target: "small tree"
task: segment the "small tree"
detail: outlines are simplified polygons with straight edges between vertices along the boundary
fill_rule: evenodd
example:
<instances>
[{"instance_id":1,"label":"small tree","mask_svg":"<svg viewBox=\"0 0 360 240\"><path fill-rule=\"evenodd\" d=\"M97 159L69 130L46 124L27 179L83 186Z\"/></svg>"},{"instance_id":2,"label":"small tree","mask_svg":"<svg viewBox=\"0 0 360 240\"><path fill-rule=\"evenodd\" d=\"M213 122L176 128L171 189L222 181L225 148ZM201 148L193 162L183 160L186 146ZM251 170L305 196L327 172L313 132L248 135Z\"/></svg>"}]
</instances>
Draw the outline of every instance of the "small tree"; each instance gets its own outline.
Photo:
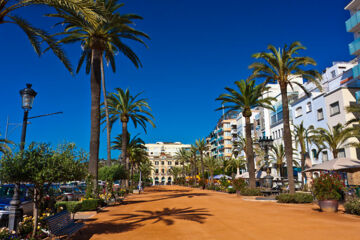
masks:
<instances>
[{"instance_id":1,"label":"small tree","mask_svg":"<svg viewBox=\"0 0 360 240\"><path fill-rule=\"evenodd\" d=\"M109 166L104 166L100 168L98 173L99 179L107 182L107 191L111 193L111 196L114 196L113 191L113 185L114 181L126 178L126 172L123 165L117 164Z\"/></svg>"},{"instance_id":2,"label":"small tree","mask_svg":"<svg viewBox=\"0 0 360 240\"><path fill-rule=\"evenodd\" d=\"M56 150L52 149L49 144L43 144L31 143L27 150L11 153L7 153L1 160L1 167L0 174L2 181L12 183L28 182L33 184L34 188L33 197L34 206L33 211L33 216L34 220L32 237L35 236L38 223L39 209L42 203L44 194L46 194L52 183L77 180L82 180L86 174L86 170L81 162L86 159L86 154L80 151L76 150L75 144L66 144L62 145Z\"/></svg>"}]
</instances>

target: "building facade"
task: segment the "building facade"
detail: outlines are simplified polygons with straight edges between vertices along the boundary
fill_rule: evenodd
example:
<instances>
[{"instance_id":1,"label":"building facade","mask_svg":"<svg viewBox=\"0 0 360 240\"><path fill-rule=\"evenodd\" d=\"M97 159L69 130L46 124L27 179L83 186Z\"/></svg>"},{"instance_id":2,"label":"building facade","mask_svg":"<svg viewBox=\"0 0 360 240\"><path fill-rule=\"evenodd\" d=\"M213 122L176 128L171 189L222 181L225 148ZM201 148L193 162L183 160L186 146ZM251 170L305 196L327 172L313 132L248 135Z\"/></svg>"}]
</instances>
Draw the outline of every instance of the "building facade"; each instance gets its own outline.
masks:
<instances>
[{"instance_id":1,"label":"building facade","mask_svg":"<svg viewBox=\"0 0 360 240\"><path fill-rule=\"evenodd\" d=\"M181 165L176 158L176 153L182 148L189 150L191 146L190 144L183 144L180 142L157 142L153 144L145 144L147 151L150 162L151 161L153 168L151 172L151 176L153 185L171 185L174 181L173 177L170 173L170 169L173 167L178 167Z\"/></svg>"}]
</instances>

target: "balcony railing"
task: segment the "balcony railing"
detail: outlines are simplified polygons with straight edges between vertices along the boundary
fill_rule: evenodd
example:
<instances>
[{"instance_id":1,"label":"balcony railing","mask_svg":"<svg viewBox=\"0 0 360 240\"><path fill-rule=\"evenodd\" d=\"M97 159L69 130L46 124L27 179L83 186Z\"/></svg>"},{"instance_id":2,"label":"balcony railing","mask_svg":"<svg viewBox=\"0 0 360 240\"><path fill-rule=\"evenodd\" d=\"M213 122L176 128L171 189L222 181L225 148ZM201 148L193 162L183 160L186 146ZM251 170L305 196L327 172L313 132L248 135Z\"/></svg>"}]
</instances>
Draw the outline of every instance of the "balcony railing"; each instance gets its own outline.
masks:
<instances>
[{"instance_id":1,"label":"balcony railing","mask_svg":"<svg viewBox=\"0 0 360 240\"><path fill-rule=\"evenodd\" d=\"M357 12L353 15L345 22L346 26L347 33L348 32L356 32L358 27L357 27L360 22L360 11Z\"/></svg>"},{"instance_id":2,"label":"balcony railing","mask_svg":"<svg viewBox=\"0 0 360 240\"><path fill-rule=\"evenodd\" d=\"M354 79L358 79L360 75L360 64L356 65L356 66L352 68L353 73L353 77Z\"/></svg>"},{"instance_id":3,"label":"balcony railing","mask_svg":"<svg viewBox=\"0 0 360 240\"><path fill-rule=\"evenodd\" d=\"M349 51L351 55L359 55L360 45L360 38L357 39L351 43L349 45Z\"/></svg>"}]
</instances>

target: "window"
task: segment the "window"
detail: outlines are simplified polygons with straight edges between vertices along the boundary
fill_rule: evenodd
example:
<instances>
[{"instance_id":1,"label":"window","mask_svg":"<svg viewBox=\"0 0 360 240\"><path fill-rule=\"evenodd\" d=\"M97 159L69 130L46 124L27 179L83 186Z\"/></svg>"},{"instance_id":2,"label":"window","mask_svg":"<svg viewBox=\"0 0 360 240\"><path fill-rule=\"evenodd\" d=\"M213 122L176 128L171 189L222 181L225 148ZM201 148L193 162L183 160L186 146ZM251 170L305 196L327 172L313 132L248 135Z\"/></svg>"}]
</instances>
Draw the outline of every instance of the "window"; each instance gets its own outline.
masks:
<instances>
[{"instance_id":1,"label":"window","mask_svg":"<svg viewBox=\"0 0 360 240\"><path fill-rule=\"evenodd\" d=\"M163 169L161 169L161 173L165 173L165 170Z\"/></svg>"},{"instance_id":2,"label":"window","mask_svg":"<svg viewBox=\"0 0 360 240\"><path fill-rule=\"evenodd\" d=\"M319 121L324 119L323 110L322 108L321 108L317 110L317 120Z\"/></svg>"},{"instance_id":3,"label":"window","mask_svg":"<svg viewBox=\"0 0 360 240\"><path fill-rule=\"evenodd\" d=\"M168 165L172 165L172 162L170 161L168 161Z\"/></svg>"},{"instance_id":4,"label":"window","mask_svg":"<svg viewBox=\"0 0 360 240\"><path fill-rule=\"evenodd\" d=\"M312 110L312 106L311 102L308 102L306 105L306 112L311 112Z\"/></svg>"},{"instance_id":5,"label":"window","mask_svg":"<svg viewBox=\"0 0 360 240\"><path fill-rule=\"evenodd\" d=\"M179 161L178 163L176 160L175 165L179 165Z\"/></svg>"},{"instance_id":6,"label":"window","mask_svg":"<svg viewBox=\"0 0 360 240\"><path fill-rule=\"evenodd\" d=\"M299 117L303 115L302 111L302 107L298 107L297 109L296 107L295 113L295 117Z\"/></svg>"},{"instance_id":7,"label":"window","mask_svg":"<svg viewBox=\"0 0 360 240\"><path fill-rule=\"evenodd\" d=\"M312 151L313 158L316 159L317 159L318 155L317 157L317 150L315 149L310 150Z\"/></svg>"},{"instance_id":8,"label":"window","mask_svg":"<svg viewBox=\"0 0 360 240\"><path fill-rule=\"evenodd\" d=\"M332 72L331 70L331 77L334 78L336 77L336 73L334 69Z\"/></svg>"},{"instance_id":9,"label":"window","mask_svg":"<svg viewBox=\"0 0 360 240\"><path fill-rule=\"evenodd\" d=\"M159 173L159 169L155 169L155 173L158 174Z\"/></svg>"},{"instance_id":10,"label":"window","mask_svg":"<svg viewBox=\"0 0 360 240\"><path fill-rule=\"evenodd\" d=\"M345 150L344 148L340 149L339 148L338 157L339 158L345 158L346 157Z\"/></svg>"},{"instance_id":11,"label":"window","mask_svg":"<svg viewBox=\"0 0 360 240\"><path fill-rule=\"evenodd\" d=\"M164 161L161 161L161 165L164 165Z\"/></svg>"},{"instance_id":12,"label":"window","mask_svg":"<svg viewBox=\"0 0 360 240\"><path fill-rule=\"evenodd\" d=\"M155 165L159 165L159 161L155 161Z\"/></svg>"},{"instance_id":13,"label":"window","mask_svg":"<svg viewBox=\"0 0 360 240\"><path fill-rule=\"evenodd\" d=\"M281 130L280 129L278 130L279 138L281 137Z\"/></svg>"},{"instance_id":14,"label":"window","mask_svg":"<svg viewBox=\"0 0 360 240\"><path fill-rule=\"evenodd\" d=\"M323 162L328 161L328 155L327 151L323 151L322 154L322 160Z\"/></svg>"},{"instance_id":15,"label":"window","mask_svg":"<svg viewBox=\"0 0 360 240\"><path fill-rule=\"evenodd\" d=\"M335 103L330 104L330 116L332 116L340 113L340 111L339 102L335 102Z\"/></svg>"},{"instance_id":16,"label":"window","mask_svg":"<svg viewBox=\"0 0 360 240\"><path fill-rule=\"evenodd\" d=\"M154 152L151 152L151 156L153 153Z\"/></svg>"}]
</instances>

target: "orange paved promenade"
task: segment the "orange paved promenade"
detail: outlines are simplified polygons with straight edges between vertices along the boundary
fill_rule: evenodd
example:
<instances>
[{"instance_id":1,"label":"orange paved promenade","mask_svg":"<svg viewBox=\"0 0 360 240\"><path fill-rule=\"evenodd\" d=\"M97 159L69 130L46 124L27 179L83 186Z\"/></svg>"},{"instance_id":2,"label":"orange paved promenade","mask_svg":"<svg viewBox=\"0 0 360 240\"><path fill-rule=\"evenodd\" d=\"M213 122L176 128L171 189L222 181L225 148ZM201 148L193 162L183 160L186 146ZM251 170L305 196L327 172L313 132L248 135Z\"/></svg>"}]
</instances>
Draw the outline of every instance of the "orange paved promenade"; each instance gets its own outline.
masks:
<instances>
[{"instance_id":1,"label":"orange paved promenade","mask_svg":"<svg viewBox=\"0 0 360 240\"><path fill-rule=\"evenodd\" d=\"M290 240L300 239L313 240L329 240L333 239L340 240L360 239L360 217L350 215L342 213L322 213L318 211L317 205L310 204L304 205L286 204L280 204L272 202L248 201L234 195L203 190L174 186L163 186L159 187L147 188L145 192L139 195L132 195L126 198L125 204L106 208L91 219L86 220L86 226L72 239L125 239L129 240L136 239L146 240L159 239L171 240L176 239L186 240L190 239L203 240L217 239L224 240L237 239L246 240L250 239L259 240L263 239Z\"/></svg>"}]
</instances>

